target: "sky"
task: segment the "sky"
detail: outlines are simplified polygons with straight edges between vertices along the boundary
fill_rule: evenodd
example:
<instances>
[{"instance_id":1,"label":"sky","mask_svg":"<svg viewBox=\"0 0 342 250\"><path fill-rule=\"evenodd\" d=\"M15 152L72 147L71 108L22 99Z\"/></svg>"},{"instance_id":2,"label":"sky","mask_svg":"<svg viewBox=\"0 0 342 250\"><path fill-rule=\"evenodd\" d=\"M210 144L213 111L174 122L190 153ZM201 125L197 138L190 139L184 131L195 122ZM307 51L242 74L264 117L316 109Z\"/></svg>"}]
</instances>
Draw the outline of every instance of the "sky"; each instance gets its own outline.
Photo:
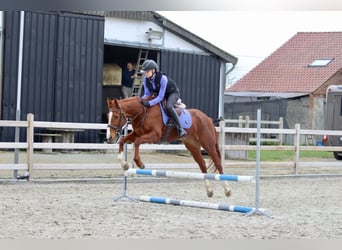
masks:
<instances>
[{"instance_id":1,"label":"sky","mask_svg":"<svg viewBox=\"0 0 342 250\"><path fill-rule=\"evenodd\" d=\"M285 43L298 32L321 32L338 31L342 32L342 11L157 11L162 15L186 29L227 52L238 58L238 63L226 82L228 86L235 82L248 72L273 52Z\"/></svg>"}]
</instances>

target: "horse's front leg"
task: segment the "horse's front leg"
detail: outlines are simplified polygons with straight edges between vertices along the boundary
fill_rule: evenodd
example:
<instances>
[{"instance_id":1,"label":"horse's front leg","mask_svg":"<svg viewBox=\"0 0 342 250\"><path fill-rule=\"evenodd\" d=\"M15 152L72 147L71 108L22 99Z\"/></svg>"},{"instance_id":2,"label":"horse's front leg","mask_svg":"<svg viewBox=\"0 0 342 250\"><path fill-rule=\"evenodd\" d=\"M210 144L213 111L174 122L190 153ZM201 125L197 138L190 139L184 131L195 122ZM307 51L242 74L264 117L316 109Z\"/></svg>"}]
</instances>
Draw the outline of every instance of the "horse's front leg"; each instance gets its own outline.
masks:
<instances>
[{"instance_id":1,"label":"horse's front leg","mask_svg":"<svg viewBox=\"0 0 342 250\"><path fill-rule=\"evenodd\" d=\"M155 143L159 138L157 133L149 133L140 137L136 137L134 143L134 161L136 164L140 169L144 169L145 167L144 163L141 161L139 149L140 145L144 143Z\"/></svg>"},{"instance_id":2,"label":"horse's front leg","mask_svg":"<svg viewBox=\"0 0 342 250\"><path fill-rule=\"evenodd\" d=\"M133 130L131 133L121 139L119 143L119 150L118 157L117 157L120 162L121 166L124 169L122 170L127 170L129 167L128 163L125 159L124 154L124 144L129 141L133 141L132 140L135 136L135 134Z\"/></svg>"},{"instance_id":3,"label":"horse's front leg","mask_svg":"<svg viewBox=\"0 0 342 250\"><path fill-rule=\"evenodd\" d=\"M136 164L140 169L144 169L145 167L144 163L141 161L139 149L140 145L140 140L136 140L134 143L134 161Z\"/></svg>"}]
</instances>

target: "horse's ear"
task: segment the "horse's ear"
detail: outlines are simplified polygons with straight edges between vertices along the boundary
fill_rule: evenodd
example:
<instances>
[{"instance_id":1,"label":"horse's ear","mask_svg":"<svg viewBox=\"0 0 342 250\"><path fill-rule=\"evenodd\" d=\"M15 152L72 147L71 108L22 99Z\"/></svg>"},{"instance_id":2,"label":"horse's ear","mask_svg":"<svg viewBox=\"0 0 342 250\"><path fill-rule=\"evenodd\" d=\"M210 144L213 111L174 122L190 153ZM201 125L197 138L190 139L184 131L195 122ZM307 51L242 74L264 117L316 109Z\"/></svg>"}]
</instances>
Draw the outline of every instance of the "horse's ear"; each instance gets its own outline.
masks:
<instances>
[{"instance_id":1,"label":"horse's ear","mask_svg":"<svg viewBox=\"0 0 342 250\"><path fill-rule=\"evenodd\" d=\"M111 99L107 97L106 101L107 103L108 109L110 107L110 103Z\"/></svg>"},{"instance_id":2,"label":"horse's ear","mask_svg":"<svg viewBox=\"0 0 342 250\"><path fill-rule=\"evenodd\" d=\"M108 108L112 107L114 103L115 99L111 99L107 97L107 101L106 99Z\"/></svg>"}]
</instances>

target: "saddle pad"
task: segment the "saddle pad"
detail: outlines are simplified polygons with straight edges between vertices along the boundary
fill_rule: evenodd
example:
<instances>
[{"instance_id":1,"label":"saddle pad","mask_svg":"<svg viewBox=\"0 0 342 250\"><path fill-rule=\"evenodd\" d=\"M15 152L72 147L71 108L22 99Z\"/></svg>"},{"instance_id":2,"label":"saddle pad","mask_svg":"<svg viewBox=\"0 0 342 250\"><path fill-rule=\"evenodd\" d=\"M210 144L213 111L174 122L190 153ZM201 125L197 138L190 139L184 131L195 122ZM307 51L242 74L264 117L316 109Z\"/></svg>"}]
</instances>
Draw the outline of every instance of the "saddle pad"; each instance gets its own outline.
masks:
<instances>
[{"instance_id":1,"label":"saddle pad","mask_svg":"<svg viewBox=\"0 0 342 250\"><path fill-rule=\"evenodd\" d=\"M182 128L186 129L191 127L192 125L192 119L191 115L188 110L184 109L183 109L180 114L179 117ZM163 123L166 127L169 119L169 116L168 116L163 108L161 103L159 103L159 105L162 115L162 116Z\"/></svg>"}]
</instances>

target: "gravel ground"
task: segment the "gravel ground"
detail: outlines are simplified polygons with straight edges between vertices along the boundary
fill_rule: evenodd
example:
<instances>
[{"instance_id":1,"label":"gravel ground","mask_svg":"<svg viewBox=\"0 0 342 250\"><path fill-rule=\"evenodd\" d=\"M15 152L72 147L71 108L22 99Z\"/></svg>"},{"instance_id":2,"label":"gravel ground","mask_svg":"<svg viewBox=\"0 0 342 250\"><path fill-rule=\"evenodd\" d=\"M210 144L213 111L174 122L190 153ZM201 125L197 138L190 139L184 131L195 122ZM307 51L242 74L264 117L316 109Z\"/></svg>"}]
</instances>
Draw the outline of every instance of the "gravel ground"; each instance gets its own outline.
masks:
<instances>
[{"instance_id":1,"label":"gravel ground","mask_svg":"<svg viewBox=\"0 0 342 250\"><path fill-rule=\"evenodd\" d=\"M122 194L122 180L77 182L35 181L31 182L21 181L15 182L5 181L1 183L0 190L1 209L0 216L1 225L0 232L0 239L102 239L106 238L115 239L342 239L342 203L341 196L342 190L341 177L318 178L261 178L260 183L260 205L272 218L257 214L247 216L241 213L141 202L133 202L125 197L117 201L112 200ZM213 198L206 198L203 181L174 180L139 177L128 179L127 194L132 197L137 198L141 195L149 195L216 203L254 207L255 203L255 184L247 183L232 183L233 196L228 199L224 196L222 186L218 182L213 183L215 193Z\"/></svg>"},{"instance_id":2,"label":"gravel ground","mask_svg":"<svg viewBox=\"0 0 342 250\"><path fill-rule=\"evenodd\" d=\"M2 170L0 180L0 239L342 239L342 185L341 168L316 168L308 173L341 174L334 177L323 176L319 177L287 177L293 170L291 166L261 166L260 195L259 206L272 216L271 218L258 214L247 216L241 213L141 202L133 202L124 197L116 202L112 200L123 193L122 170L47 170L35 171L33 179L29 182L22 180L12 180L12 171ZM127 194L137 199L141 195L159 196L179 199L253 207L255 206L255 183L231 183L233 195L228 200L224 195L221 183L212 182L214 189L214 198L207 198L203 181L180 180L165 178L128 177ZM69 154L56 153L52 154L34 154L34 162L101 163L112 163L115 158L112 153L75 153ZM175 155L163 153L150 153L142 154L145 163L156 162L188 163L194 161L187 152ZM251 165L242 167L230 162L225 168L225 173L244 175L255 175L255 166ZM0 163L13 162L13 152L0 152ZM25 155L21 154L19 159L25 162ZM268 177L274 174L284 177ZM198 172L197 167L189 171Z\"/></svg>"}]
</instances>

